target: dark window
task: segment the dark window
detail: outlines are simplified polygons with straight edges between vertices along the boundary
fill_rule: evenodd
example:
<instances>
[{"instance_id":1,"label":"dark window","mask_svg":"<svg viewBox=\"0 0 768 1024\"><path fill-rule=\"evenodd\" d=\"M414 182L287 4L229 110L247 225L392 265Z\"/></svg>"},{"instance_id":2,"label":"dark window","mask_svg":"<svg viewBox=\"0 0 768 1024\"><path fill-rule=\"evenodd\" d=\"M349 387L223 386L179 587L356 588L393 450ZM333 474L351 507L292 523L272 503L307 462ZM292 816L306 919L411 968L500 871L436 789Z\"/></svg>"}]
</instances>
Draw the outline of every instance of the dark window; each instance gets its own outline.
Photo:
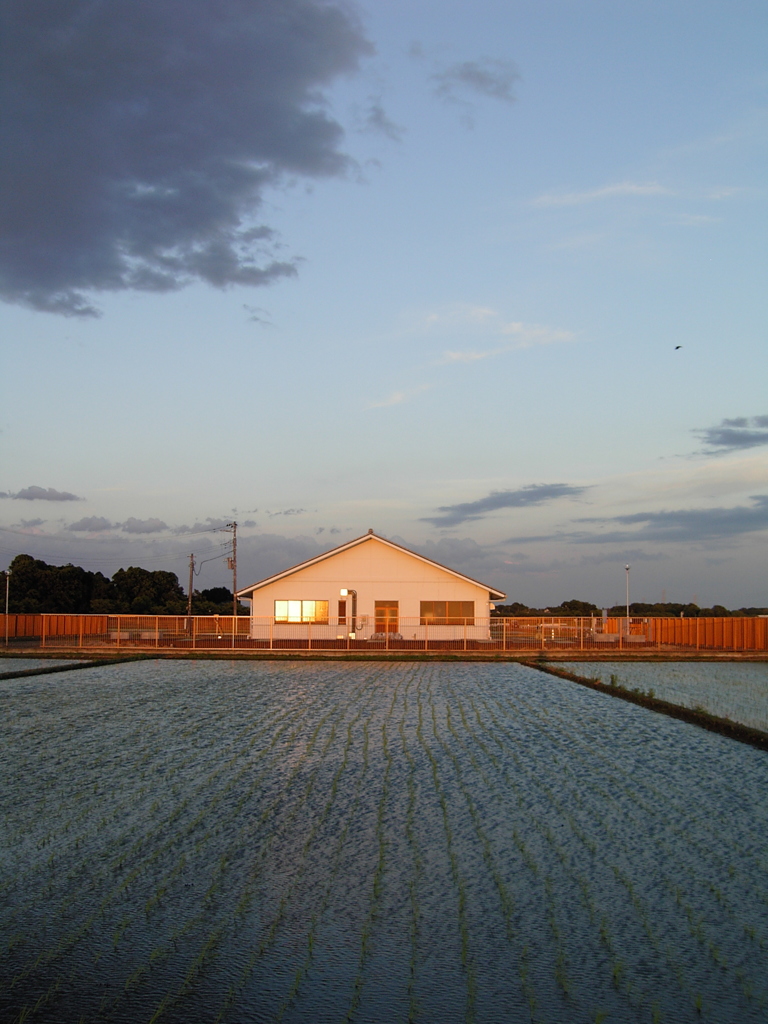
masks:
<instances>
[{"instance_id":1,"label":"dark window","mask_svg":"<svg viewBox=\"0 0 768 1024\"><path fill-rule=\"evenodd\" d=\"M474 601L421 601L420 606L420 621L422 625L474 625Z\"/></svg>"},{"instance_id":2,"label":"dark window","mask_svg":"<svg viewBox=\"0 0 768 1024\"><path fill-rule=\"evenodd\" d=\"M347 604L346 600L338 600L338 625L346 625L346 608Z\"/></svg>"}]
</instances>

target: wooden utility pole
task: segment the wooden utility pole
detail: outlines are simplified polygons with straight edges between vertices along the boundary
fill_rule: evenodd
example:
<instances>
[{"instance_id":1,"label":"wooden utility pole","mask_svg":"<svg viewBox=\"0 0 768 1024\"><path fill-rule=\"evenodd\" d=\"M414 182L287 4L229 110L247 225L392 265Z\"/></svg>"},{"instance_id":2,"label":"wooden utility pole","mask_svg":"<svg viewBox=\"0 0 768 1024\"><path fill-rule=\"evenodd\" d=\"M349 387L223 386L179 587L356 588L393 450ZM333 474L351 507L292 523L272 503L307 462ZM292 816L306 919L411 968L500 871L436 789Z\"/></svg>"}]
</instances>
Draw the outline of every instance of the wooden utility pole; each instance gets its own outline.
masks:
<instances>
[{"instance_id":1,"label":"wooden utility pole","mask_svg":"<svg viewBox=\"0 0 768 1024\"><path fill-rule=\"evenodd\" d=\"M233 537L232 544L232 556L228 559L229 567L233 573L233 616L237 617L238 611L237 586L237 522L233 521L227 524L227 528L231 529Z\"/></svg>"},{"instance_id":2,"label":"wooden utility pole","mask_svg":"<svg viewBox=\"0 0 768 1024\"><path fill-rule=\"evenodd\" d=\"M194 554L190 554L189 559L189 578L188 593L187 614L190 618L192 615L193 585L194 580L195 558Z\"/></svg>"},{"instance_id":3,"label":"wooden utility pole","mask_svg":"<svg viewBox=\"0 0 768 1024\"><path fill-rule=\"evenodd\" d=\"M233 555L232 559L233 565L233 615L236 617L238 613L237 585L237 523L233 521Z\"/></svg>"}]
</instances>

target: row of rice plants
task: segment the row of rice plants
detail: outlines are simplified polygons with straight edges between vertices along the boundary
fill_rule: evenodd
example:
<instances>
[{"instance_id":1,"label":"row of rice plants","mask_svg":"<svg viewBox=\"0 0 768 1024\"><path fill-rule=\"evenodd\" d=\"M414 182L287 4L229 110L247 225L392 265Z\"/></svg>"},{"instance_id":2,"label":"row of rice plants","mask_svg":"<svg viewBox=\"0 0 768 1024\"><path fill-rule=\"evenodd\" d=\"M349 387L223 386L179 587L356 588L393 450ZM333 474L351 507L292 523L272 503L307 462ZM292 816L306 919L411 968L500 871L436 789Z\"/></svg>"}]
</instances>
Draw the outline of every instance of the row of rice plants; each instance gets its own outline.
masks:
<instances>
[{"instance_id":1,"label":"row of rice plants","mask_svg":"<svg viewBox=\"0 0 768 1024\"><path fill-rule=\"evenodd\" d=\"M60 954L73 945L73 940L77 941L89 932L89 927L93 922L97 915L92 913L88 919L77 928L74 934L67 937L56 946L55 953ZM136 869L135 867L117 888L117 891L125 889L136 876ZM103 900L99 908L99 912L103 913L110 896L116 894L114 889L112 894L108 894L107 898ZM167 847L171 846L178 837L172 837L170 841L163 845ZM147 860L150 861L154 860L158 851L156 849ZM31 965L36 967L40 966L40 957ZM140 864L138 874L142 870Z\"/></svg>"},{"instance_id":2,"label":"row of rice plants","mask_svg":"<svg viewBox=\"0 0 768 1024\"><path fill-rule=\"evenodd\" d=\"M698 849L704 852L708 861L718 856L712 848L712 841L728 846L736 857L753 859L756 867L761 855L756 856L754 844L745 844L735 838L732 815L726 818L721 814L699 815L689 793L682 794L676 799L671 795L668 778L663 788L655 785L651 774L647 773L643 778L639 778L592 742L582 739L574 729L578 723L570 713L567 719L561 714L556 721L568 737L568 743L575 742L586 752L591 763L596 759L603 762L613 780L619 774L628 786L628 797L640 805L645 812L652 815L663 815L680 836L684 836L692 843L699 843ZM707 837L702 841L697 841L689 831L685 831L681 822L704 832ZM639 788L648 790L654 799L645 801L640 795ZM768 904L768 894L763 889L758 896ZM750 877L744 880L754 885L755 872L750 872ZM750 819L741 823L748 826L755 825ZM734 798L739 799L738 790L734 790Z\"/></svg>"},{"instance_id":3,"label":"row of rice plants","mask_svg":"<svg viewBox=\"0 0 768 1024\"><path fill-rule=\"evenodd\" d=\"M388 712L380 727L382 750L384 757L384 769L376 812L375 841L377 856L373 871L367 912L362 924L358 967L353 986L351 1001L344 1019L349 1022L353 1020L359 1008L363 992L366 962L369 956L375 923L381 910L383 886L386 867L385 815L390 793L390 780L393 764L393 757L389 742L388 729L391 723L399 688L399 683L395 688Z\"/></svg>"},{"instance_id":4,"label":"row of rice plants","mask_svg":"<svg viewBox=\"0 0 768 1024\"><path fill-rule=\"evenodd\" d=\"M417 796L416 787L417 765L407 743L405 724L408 708L407 689L404 698L403 716L398 726L404 756L408 765L407 782L407 802L405 820L405 837L412 856L412 866L408 883L408 896L410 908L409 935L410 951L408 969L408 1024L412 1024L418 1017L418 1004L416 996L416 982L421 915L418 896L419 889L422 883L424 868L424 859L416 831L416 810ZM421 702L420 682L417 682L417 703Z\"/></svg>"},{"instance_id":5,"label":"row of rice plants","mask_svg":"<svg viewBox=\"0 0 768 1024\"><path fill-rule=\"evenodd\" d=\"M335 735L335 722L331 722L330 734L320 753L320 758L311 771L306 785L293 802L286 802L286 795L291 793L295 782L316 747L322 725L326 724L333 714L337 719L346 714L346 705L336 704L316 724L302 753L279 792L261 814L259 825L271 821L272 827L266 841L259 851L259 864L263 867L268 860L271 848L281 833L289 832L294 821L307 804L322 766L322 757L329 747L331 736ZM302 875L311 844L305 841L289 890L280 899L277 913L267 928L267 942L263 939L258 948L251 951L247 965L234 991L229 992L229 1000L233 999L236 992L244 986L257 961L274 941L292 897L302 886ZM232 923L231 914L224 913L215 941L205 944L195 963L196 968L193 974L188 973L181 985L175 991L168 993L156 1008L152 1021L160 1020L168 1009L190 995L195 981L206 962L215 953ZM237 905L241 910L250 903L259 872L258 864L251 865L249 880ZM326 802L321 813L321 820L315 822L316 830L320 828L331 811L335 798L335 789L334 798ZM281 804L286 804L287 813L278 827L273 818ZM360 697L360 692L353 694L352 707ZM200 917L209 915L205 911ZM245 830L251 827L246 823Z\"/></svg>"},{"instance_id":6,"label":"row of rice plants","mask_svg":"<svg viewBox=\"0 0 768 1024\"><path fill-rule=\"evenodd\" d=\"M455 847L445 791L439 777L439 767L434 752L420 729L419 740L429 763L433 786L440 807L446 851L452 880L457 897L457 912L461 954L461 962L466 984L465 1018L469 1024L475 1020L477 993L477 972L470 944L470 934L467 903L467 880L461 869ZM430 713L433 735L439 744L439 739L434 705L430 699ZM420 727L422 722L422 715L420 710Z\"/></svg>"},{"instance_id":7,"label":"row of rice plants","mask_svg":"<svg viewBox=\"0 0 768 1024\"><path fill-rule=\"evenodd\" d=\"M525 802L524 795L516 777L512 775L498 756L506 754L504 742L483 720L471 694L468 699L478 726L474 728L470 725L464 705L458 695L454 694L469 742L454 732L456 739L461 745L465 756L484 783L485 791L495 794L500 802L507 804L507 793L512 792L516 798L517 808L525 813L525 824L520 826L527 832L532 828L541 835L560 861L561 869L570 880L578 883L583 893L590 897L590 887L585 877L577 874L570 859L556 841L551 829ZM556 877L534 858L518 828L513 825L511 834L523 861L537 880L541 875L546 920L555 945L554 968L554 980L565 998L574 999L574 994L567 968L569 958L564 943L563 929L558 919L558 902L555 896ZM475 749L485 755L497 773L502 775L504 786L500 787L496 780L487 774L475 757ZM455 758L456 770L461 771L459 760ZM562 808L556 807L558 814L562 814ZM601 1010L595 1009L595 1013L598 1017ZM512 756L518 761L515 751ZM472 817L477 819L477 810ZM497 751L489 743L497 747Z\"/></svg>"},{"instance_id":8,"label":"row of rice plants","mask_svg":"<svg viewBox=\"0 0 768 1024\"><path fill-rule=\"evenodd\" d=\"M149 964L145 964L130 977L126 983L126 992L130 989L134 989L139 982L146 980L151 962L168 958L178 942L210 917L211 901L221 887L229 862L229 855L225 853L220 856L211 876L209 885L203 897L203 908L174 930L167 942L155 946ZM213 954L222 934L223 927L220 923L212 928L191 964L187 966L183 984L187 988L191 988L201 971L205 963ZM162 1014L175 1000L172 993L162 1001L159 1008ZM263 773L251 784L251 789L257 788Z\"/></svg>"},{"instance_id":9,"label":"row of rice plants","mask_svg":"<svg viewBox=\"0 0 768 1024\"><path fill-rule=\"evenodd\" d=\"M566 970L567 957L556 915L554 895L554 881L551 874L545 873L543 878L547 920L556 945L555 972L555 979L564 996L571 996L571 987ZM487 739L496 742L503 752L504 745L482 719L473 698L468 698L477 723L477 729L471 726L467 717L464 705L460 698L454 694L459 710L463 726L474 747L479 748L489 759L496 769L508 774L506 768L500 765L497 754L484 741L478 731ZM473 749L457 736L461 742L474 769L479 773L488 789L493 792L499 792L497 785L480 766L475 757ZM539 866L534 861L523 840L515 828L515 840L525 863L532 869L535 875L539 874ZM527 810L526 815L527 822L533 821L534 826L549 842L553 834ZM512 784L518 798L518 807L523 807L523 797L518 785Z\"/></svg>"},{"instance_id":10,"label":"row of rice plants","mask_svg":"<svg viewBox=\"0 0 768 1024\"><path fill-rule=\"evenodd\" d=\"M177 804L172 812L153 829L146 833L127 851L118 860L102 870L99 877L94 878L93 873L85 871L86 877L83 883L83 889L98 891L101 887L99 883L122 868L124 861L134 865L123 878L101 902L96 913L91 914L86 920L86 924L91 925L98 915L103 915L111 898L122 896L132 883L142 875L143 871L159 858L165 850L175 845L179 837L172 833L161 846L151 849L148 856L136 862L136 855L153 838L168 834L168 829L175 819L179 817L187 805L188 798ZM78 940L90 931L90 927L84 928L81 923L69 939ZM68 893L59 914L80 895L76 891ZM56 952L60 953L71 948L72 942L64 938L59 942ZM109 847L102 855L102 862L109 860ZM24 970L17 975L15 980L20 980L28 973ZM81 866L87 866L91 861L84 859ZM71 871L66 881L71 888ZM40 960L39 954L33 965L39 966ZM121 841L119 837L113 841L112 847ZM201 792L205 784L198 787Z\"/></svg>"},{"instance_id":11,"label":"row of rice plants","mask_svg":"<svg viewBox=\"0 0 768 1024\"><path fill-rule=\"evenodd\" d=\"M729 908L729 902L723 891L740 883L754 890L752 879L737 871L730 859L719 856L711 841L720 839L719 833L710 827L706 845L691 834L688 828L674 822L681 820L674 802L671 807L663 809L671 819L670 830L677 840L684 840L711 869L713 862L721 869L719 885L712 882L710 873L705 877L693 869L690 854L680 857L680 848L674 848L663 837L659 839L661 847L669 854L668 861L678 872L683 871L694 880L700 890L699 901L704 904L713 895L717 901L717 907L712 910L729 916L738 923L737 934L742 932L758 934L756 926L743 920L743 916L736 916ZM660 799L655 804L645 800L636 793L634 787L624 787L627 798L649 816L660 816L659 804L665 795L654 786ZM721 966L722 953L713 941L709 940L710 951L716 963ZM671 892L676 886L665 876L664 883ZM626 775L618 766L615 771ZM764 894L757 892L759 898Z\"/></svg>"},{"instance_id":12,"label":"row of rice plants","mask_svg":"<svg viewBox=\"0 0 768 1024\"><path fill-rule=\"evenodd\" d=\"M639 921L652 947L657 952L665 952L669 966L683 991L691 992L691 987L686 982L679 966L673 957L669 957L669 950L662 950L658 938L649 925L649 916L640 902L634 890L631 886L629 891L634 909L638 912ZM611 843L617 843L612 833L609 820L605 814L598 811L597 807L615 806L618 812L626 811L626 808L615 800L614 794L617 787L612 787L611 791L598 787L599 802L590 807L591 814L596 818L597 833L607 837ZM607 850L603 842L602 847L602 858L618 880L628 880L624 873L607 856ZM601 940L607 945L609 941L610 929L603 915L600 928ZM622 961L617 967L614 963L614 977L619 978L626 974L626 967ZM549 797L555 807L558 803L553 793L549 790ZM574 828L574 833L580 839L580 829ZM642 821L638 820L638 826L642 827ZM540 781L540 785L545 788L544 783ZM571 825L573 820L571 815Z\"/></svg>"},{"instance_id":13,"label":"row of rice plants","mask_svg":"<svg viewBox=\"0 0 768 1024\"><path fill-rule=\"evenodd\" d=\"M230 986L223 1004L216 1017L217 1022L222 1020L235 1004L238 996L248 983L259 962L273 946L292 898L303 886L304 867L313 841L329 816L337 795L339 782L346 771L353 740L353 728L365 712L362 707L347 725L345 745L341 762L332 778L329 795L324 806L321 820L316 821L302 848L301 861L289 886L280 898L276 912L268 922L259 946L252 948L238 980ZM351 804L331 855L331 867L326 876L323 894L318 905L312 914L307 939L307 952L304 960L297 968L287 994L277 1012L281 1017L297 997L312 960L316 937L338 870L341 855L351 826L355 820L364 781L368 773L369 732L373 714L369 712L363 724L363 757L361 769L355 780ZM372 701L373 694L369 693L368 707Z\"/></svg>"},{"instance_id":14,"label":"row of rice plants","mask_svg":"<svg viewBox=\"0 0 768 1024\"><path fill-rule=\"evenodd\" d=\"M514 922L515 900L508 884L503 877L501 865L482 822L480 814L464 777L465 772L461 762L449 745L435 732L436 738L453 765L460 789L466 803L482 852L483 859L496 888L510 948L518 946L520 937L516 935ZM516 962L522 991L530 1013L531 1021L537 1021L537 1000L535 987L530 976L527 947L523 940L523 946L517 951ZM475 759L473 750L460 735L452 720L451 709L449 703L446 707L446 726L463 752L470 765L484 783L485 792L494 792L494 788L486 774ZM539 868L518 831L513 828L513 838L524 862L536 879L539 874ZM469 732L468 724L461 705L460 714L464 728Z\"/></svg>"},{"instance_id":15,"label":"row of rice plants","mask_svg":"<svg viewBox=\"0 0 768 1024\"><path fill-rule=\"evenodd\" d=\"M155 1009L152 1019L159 1020L167 1010L189 995L206 962L214 956L226 933L232 927L233 915L226 907L194 960L180 984L166 994ZM257 830L276 814L281 806L288 806L287 817L280 828L287 829L307 801L312 790L317 769L311 774L307 785L292 804L286 798L304 765L310 758L319 730L315 729L310 743L306 744L285 783L256 819ZM248 881L234 909L235 918L245 912L250 903L259 872L259 866L264 864L279 833L278 828L274 826L260 847L258 859L251 863ZM219 871L215 872L208 889L204 895L202 907L187 924L184 930L184 936L204 921L211 921L211 902L222 886L228 861L222 856ZM230 842L230 848L242 845L245 833L253 829L253 822L247 821ZM171 938L170 947L179 941L182 935L175 931ZM322 719L327 720L329 712Z\"/></svg>"},{"instance_id":16,"label":"row of rice plants","mask_svg":"<svg viewBox=\"0 0 768 1024\"><path fill-rule=\"evenodd\" d=\"M80 901L81 894L74 882L79 875L85 875L82 885L84 891L92 891L108 874L121 867L124 860L132 860L148 839L167 831L174 818L180 816L186 805L182 800L175 805L171 816L159 820L151 833L146 833L108 867L105 863L100 879L93 877L93 860L91 848L96 837L103 841L101 835L103 828L107 823L104 815L98 823L94 813L95 805L90 804L81 811L80 817L91 814L91 827L77 836L62 851L62 859L67 858L71 861L73 851L85 846L81 860L70 867L63 884L66 894L58 911L54 911L54 917L62 916L70 906ZM39 892L39 885L35 880L35 874L41 871L39 865L36 872L34 868L16 877L16 885ZM114 818L123 814L130 808L135 808L137 801L135 790L112 812ZM16 902L15 916L25 915L34 898L28 904ZM121 845L127 837L124 833L113 840L113 846ZM62 836L58 834L57 839L60 845ZM146 812L141 815L146 819Z\"/></svg>"},{"instance_id":17,"label":"row of rice plants","mask_svg":"<svg viewBox=\"0 0 768 1024\"><path fill-rule=\"evenodd\" d=\"M282 1020L289 1007L295 1002L312 963L316 938L330 898L330 894L336 879L343 849L356 812L365 775L364 771L358 775L352 804L330 857L330 866L325 875L324 890L317 909L312 914L306 942L307 948L305 957L296 970L290 987L275 1016L275 1021ZM352 730L360 716L359 712L347 726L347 735L342 760L333 776L329 795L320 818L315 822L302 848L302 869L318 833L329 816L337 795L339 783L347 769L349 753L352 745ZM294 881L294 888L298 888L303 880L301 870ZM284 912L288 901L281 901L281 916Z\"/></svg>"},{"instance_id":18,"label":"row of rice plants","mask_svg":"<svg viewBox=\"0 0 768 1024\"><path fill-rule=\"evenodd\" d=\"M611 866L615 874L618 872L617 877L630 885L629 892L634 907L638 911L645 930L649 935L653 946L658 950L660 946L658 939L650 929L648 923L648 913L644 911L637 895L631 887L631 882L618 866L614 864ZM694 1001L700 1000L700 993L684 983L681 977L681 973L674 957L670 955L669 949L664 949L665 956L683 989L687 991ZM604 819L602 824L605 831L607 823ZM604 792L603 797L609 797Z\"/></svg>"},{"instance_id":19,"label":"row of rice plants","mask_svg":"<svg viewBox=\"0 0 768 1024\"><path fill-rule=\"evenodd\" d=\"M527 822L543 837L560 862L562 872L578 886L592 921L596 920L598 913L592 888L585 875L574 868L572 851L567 851L557 842L550 826L527 805L525 810ZM539 788L555 811L558 819L567 819L573 824L573 815L568 815L550 788L542 782L539 762L535 771L528 770L513 749L504 753L511 754L517 770L513 776L505 765L501 767L503 783L517 796L518 807L524 806L524 793L517 782L520 775L526 779L528 794L532 785ZM611 966L611 979L615 988L639 1008L647 997L641 992L639 998L634 994L636 979L628 977L626 964L618 955L611 937L611 931L604 913L600 912L599 938L608 955ZM555 979L565 995L572 995L565 968L566 958L561 931L556 918L556 901L554 895L554 877L547 871L544 881L547 919L556 942ZM482 738L475 733L473 737L479 749L499 766L498 758L486 745ZM491 788L495 785L486 775L486 782ZM603 1012L596 1008L595 1016ZM498 737L494 737L497 743L501 742ZM486 730L492 737L492 731Z\"/></svg>"}]
</instances>

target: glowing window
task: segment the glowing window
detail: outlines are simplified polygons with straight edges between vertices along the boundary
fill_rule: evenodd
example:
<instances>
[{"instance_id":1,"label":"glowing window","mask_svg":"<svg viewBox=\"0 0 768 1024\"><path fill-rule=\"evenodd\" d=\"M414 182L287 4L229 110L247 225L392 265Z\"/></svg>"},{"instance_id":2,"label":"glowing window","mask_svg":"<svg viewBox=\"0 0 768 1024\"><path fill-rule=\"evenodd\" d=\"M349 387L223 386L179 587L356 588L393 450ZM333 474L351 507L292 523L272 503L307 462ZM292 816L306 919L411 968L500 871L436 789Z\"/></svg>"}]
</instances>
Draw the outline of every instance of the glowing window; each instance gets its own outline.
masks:
<instances>
[{"instance_id":1,"label":"glowing window","mask_svg":"<svg viewBox=\"0 0 768 1024\"><path fill-rule=\"evenodd\" d=\"M310 622L327 624L329 601L305 600L275 600L274 605L274 618L276 623L293 623Z\"/></svg>"}]
</instances>

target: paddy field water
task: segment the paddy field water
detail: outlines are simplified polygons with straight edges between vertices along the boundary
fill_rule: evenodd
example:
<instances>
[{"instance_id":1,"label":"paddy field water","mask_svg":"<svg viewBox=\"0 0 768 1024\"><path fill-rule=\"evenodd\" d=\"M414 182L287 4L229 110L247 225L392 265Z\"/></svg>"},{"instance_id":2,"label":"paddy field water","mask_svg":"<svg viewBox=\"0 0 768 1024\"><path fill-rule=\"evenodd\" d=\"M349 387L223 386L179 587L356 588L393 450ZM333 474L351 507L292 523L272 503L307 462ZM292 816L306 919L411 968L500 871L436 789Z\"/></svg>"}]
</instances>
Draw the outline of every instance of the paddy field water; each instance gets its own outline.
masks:
<instances>
[{"instance_id":1,"label":"paddy field water","mask_svg":"<svg viewBox=\"0 0 768 1024\"><path fill-rule=\"evenodd\" d=\"M768 754L516 664L298 664L147 661L1 682L0 802L4 839L0 861L0 1018L22 1021L394 1022L764 1022L768 1006Z\"/></svg>"},{"instance_id":2,"label":"paddy field water","mask_svg":"<svg viewBox=\"0 0 768 1024\"><path fill-rule=\"evenodd\" d=\"M653 695L663 700L690 708L700 708L718 717L729 718L735 722L768 732L768 662L642 662L560 663L563 668L576 674L596 678L605 683L610 683L612 676L618 685L648 693L653 689Z\"/></svg>"}]
</instances>

